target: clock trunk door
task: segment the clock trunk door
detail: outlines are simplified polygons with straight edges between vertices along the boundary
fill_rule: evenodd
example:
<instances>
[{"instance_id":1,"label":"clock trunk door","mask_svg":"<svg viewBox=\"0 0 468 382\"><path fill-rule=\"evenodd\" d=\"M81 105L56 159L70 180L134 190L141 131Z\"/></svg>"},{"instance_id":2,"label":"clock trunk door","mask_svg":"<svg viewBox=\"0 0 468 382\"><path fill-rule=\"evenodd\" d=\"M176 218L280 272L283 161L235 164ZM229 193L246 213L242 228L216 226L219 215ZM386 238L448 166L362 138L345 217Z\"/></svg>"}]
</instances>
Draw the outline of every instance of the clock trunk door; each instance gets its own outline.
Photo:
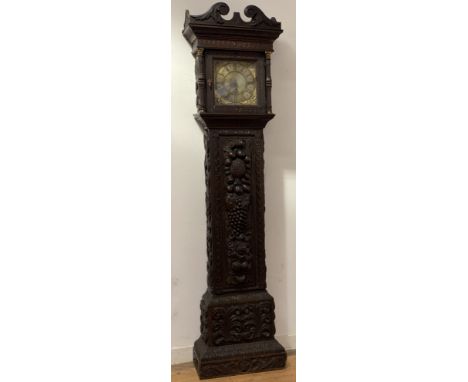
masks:
<instances>
[{"instance_id":1,"label":"clock trunk door","mask_svg":"<svg viewBox=\"0 0 468 382\"><path fill-rule=\"evenodd\" d=\"M265 101L265 82L264 55L257 52L233 52L211 51L206 55L207 97L207 106L209 112L229 113L248 113L257 114L266 112Z\"/></svg>"}]
</instances>

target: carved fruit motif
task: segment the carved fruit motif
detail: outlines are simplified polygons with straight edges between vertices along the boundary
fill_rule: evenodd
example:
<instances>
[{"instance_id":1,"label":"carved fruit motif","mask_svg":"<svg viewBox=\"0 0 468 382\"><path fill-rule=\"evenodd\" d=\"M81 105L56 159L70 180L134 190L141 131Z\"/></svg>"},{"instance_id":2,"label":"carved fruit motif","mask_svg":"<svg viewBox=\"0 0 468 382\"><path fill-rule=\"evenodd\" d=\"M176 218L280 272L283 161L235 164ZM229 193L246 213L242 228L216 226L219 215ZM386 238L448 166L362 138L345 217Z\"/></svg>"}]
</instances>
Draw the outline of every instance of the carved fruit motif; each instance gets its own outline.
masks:
<instances>
[{"instance_id":1,"label":"carved fruit motif","mask_svg":"<svg viewBox=\"0 0 468 382\"><path fill-rule=\"evenodd\" d=\"M224 163L226 191L226 210L228 227L228 239L227 243L228 251L229 273L227 281L229 284L238 285L248 282L248 274L252 266L252 256L250 248L250 240L251 232L248 219L249 215L250 199L250 182L251 160L247 152L246 140L241 139L233 141L224 148Z\"/></svg>"},{"instance_id":2,"label":"carved fruit motif","mask_svg":"<svg viewBox=\"0 0 468 382\"><path fill-rule=\"evenodd\" d=\"M250 192L250 176L249 171L251 167L251 160L245 151L245 140L240 140L235 142L225 150L225 162L226 188L229 193L234 193L239 195Z\"/></svg>"}]
</instances>

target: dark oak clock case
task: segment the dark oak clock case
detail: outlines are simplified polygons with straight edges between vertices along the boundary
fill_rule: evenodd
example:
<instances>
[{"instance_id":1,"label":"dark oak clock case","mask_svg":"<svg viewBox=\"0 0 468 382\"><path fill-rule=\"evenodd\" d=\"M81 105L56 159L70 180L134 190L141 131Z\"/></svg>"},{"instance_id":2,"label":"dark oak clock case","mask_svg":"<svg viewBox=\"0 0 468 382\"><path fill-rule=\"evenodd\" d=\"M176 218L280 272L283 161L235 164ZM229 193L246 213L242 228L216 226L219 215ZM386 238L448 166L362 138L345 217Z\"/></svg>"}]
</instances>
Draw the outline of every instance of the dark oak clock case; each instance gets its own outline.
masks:
<instances>
[{"instance_id":1,"label":"dark oak clock case","mask_svg":"<svg viewBox=\"0 0 468 382\"><path fill-rule=\"evenodd\" d=\"M270 61L274 41L282 33L281 24L273 18L269 18L256 6L247 6L244 12L251 21L243 21L237 11L229 21L223 18L230 11L226 3L215 3L205 14L194 16L186 12L183 34L191 46L195 60L197 113L195 119L204 132L207 232L207 280L208 288L201 300L200 330L201 334L194 344L193 359L200 379L242 373L263 371L285 367L286 352L275 338L275 308L274 299L266 290L265 242L264 225L264 150L263 129L273 116L271 105L271 86ZM235 104L224 105L216 102L214 88L214 60L255 61L257 102L253 105Z\"/></svg>"}]
</instances>

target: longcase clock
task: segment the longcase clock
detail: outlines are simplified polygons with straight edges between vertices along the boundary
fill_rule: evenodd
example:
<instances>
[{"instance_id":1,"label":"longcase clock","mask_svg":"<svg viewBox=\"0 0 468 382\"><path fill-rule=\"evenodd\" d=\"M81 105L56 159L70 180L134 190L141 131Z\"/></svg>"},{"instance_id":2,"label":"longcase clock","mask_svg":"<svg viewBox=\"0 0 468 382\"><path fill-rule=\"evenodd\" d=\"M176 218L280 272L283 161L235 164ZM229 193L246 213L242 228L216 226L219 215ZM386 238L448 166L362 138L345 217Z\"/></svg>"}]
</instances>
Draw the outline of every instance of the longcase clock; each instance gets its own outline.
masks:
<instances>
[{"instance_id":1,"label":"longcase clock","mask_svg":"<svg viewBox=\"0 0 468 382\"><path fill-rule=\"evenodd\" d=\"M250 20L245 22L237 11L229 21L223 17L229 13L229 7L224 3L216 3L204 14L195 16L186 11L183 35L189 43L195 58L197 121L204 134L206 191L208 288L201 300L201 334L194 344L193 359L200 379L283 368L286 361L286 352L275 338L275 306L273 298L266 290L265 242L264 231L264 148L263 129L272 118L270 61L274 42L282 32L281 23L274 18L268 18L258 7L251 5L245 8L244 13Z\"/></svg>"}]
</instances>

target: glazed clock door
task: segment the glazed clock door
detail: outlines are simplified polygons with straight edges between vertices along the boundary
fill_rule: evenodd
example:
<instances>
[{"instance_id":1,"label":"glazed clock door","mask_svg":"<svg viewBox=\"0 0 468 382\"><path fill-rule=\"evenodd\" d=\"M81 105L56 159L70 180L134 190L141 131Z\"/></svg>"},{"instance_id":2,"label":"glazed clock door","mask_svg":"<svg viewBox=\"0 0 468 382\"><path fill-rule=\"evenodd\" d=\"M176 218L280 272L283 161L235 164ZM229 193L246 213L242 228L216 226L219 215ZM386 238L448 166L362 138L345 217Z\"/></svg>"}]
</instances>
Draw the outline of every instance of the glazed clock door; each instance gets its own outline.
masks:
<instances>
[{"instance_id":1,"label":"glazed clock door","mask_svg":"<svg viewBox=\"0 0 468 382\"><path fill-rule=\"evenodd\" d=\"M230 53L213 51L207 53L207 80L208 86L207 93L207 104L209 112L259 113L265 112L265 98L264 93L265 80L264 59L261 54L254 52L236 52Z\"/></svg>"},{"instance_id":2,"label":"glazed clock door","mask_svg":"<svg viewBox=\"0 0 468 382\"><path fill-rule=\"evenodd\" d=\"M214 60L214 92L216 105L238 105L257 106L257 99L256 62L245 60L218 60Z\"/></svg>"}]
</instances>

